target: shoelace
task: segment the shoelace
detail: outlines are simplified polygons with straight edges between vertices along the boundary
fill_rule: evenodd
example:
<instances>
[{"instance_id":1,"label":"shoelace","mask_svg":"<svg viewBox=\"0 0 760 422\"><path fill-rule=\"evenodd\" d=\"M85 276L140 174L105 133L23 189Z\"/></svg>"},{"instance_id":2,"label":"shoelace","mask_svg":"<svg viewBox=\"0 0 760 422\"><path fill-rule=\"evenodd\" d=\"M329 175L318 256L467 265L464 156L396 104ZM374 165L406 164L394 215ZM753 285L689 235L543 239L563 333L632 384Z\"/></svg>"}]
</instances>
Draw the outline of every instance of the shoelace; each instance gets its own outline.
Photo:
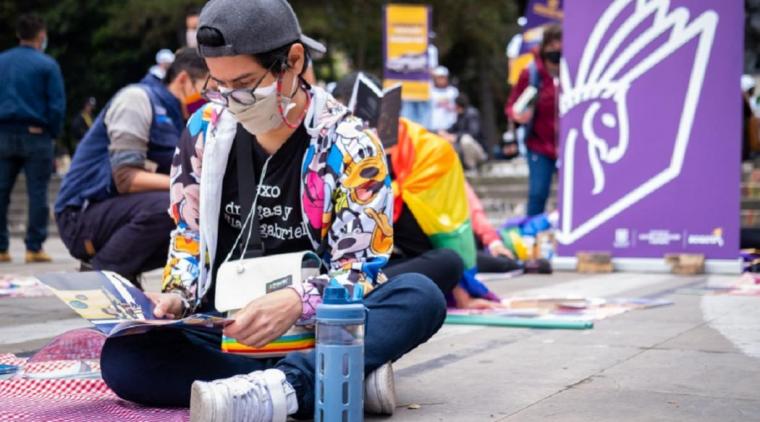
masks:
<instances>
[{"instance_id":1,"label":"shoelace","mask_svg":"<svg viewBox=\"0 0 760 422\"><path fill-rule=\"evenodd\" d=\"M269 394L260 374L253 374L239 375L223 381L215 391L224 395L224 389L228 392L226 399L222 396L222 402L228 403L230 420L236 422L267 422L267 415L271 419L270 401L271 401Z\"/></svg>"}]
</instances>

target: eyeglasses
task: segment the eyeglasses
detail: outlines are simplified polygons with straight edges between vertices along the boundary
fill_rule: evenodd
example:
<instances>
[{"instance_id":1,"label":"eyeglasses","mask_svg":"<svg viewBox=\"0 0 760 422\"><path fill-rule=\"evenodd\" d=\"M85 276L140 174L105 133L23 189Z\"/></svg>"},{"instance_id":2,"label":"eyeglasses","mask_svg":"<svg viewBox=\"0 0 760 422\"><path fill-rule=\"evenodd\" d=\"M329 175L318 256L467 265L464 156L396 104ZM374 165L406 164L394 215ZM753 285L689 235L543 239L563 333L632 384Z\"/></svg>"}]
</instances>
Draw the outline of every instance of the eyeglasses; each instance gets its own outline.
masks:
<instances>
[{"instance_id":1,"label":"eyeglasses","mask_svg":"<svg viewBox=\"0 0 760 422\"><path fill-rule=\"evenodd\" d=\"M247 106L251 106L255 104L258 99L255 94L256 91L266 77L271 71L274 64L268 68L266 73L258 80L252 88L244 88L234 89L227 92L222 92L216 89L206 89L211 78L210 74L204 84L201 94L205 99L213 103L227 107L229 104L229 99L231 98L240 105Z\"/></svg>"}]
</instances>

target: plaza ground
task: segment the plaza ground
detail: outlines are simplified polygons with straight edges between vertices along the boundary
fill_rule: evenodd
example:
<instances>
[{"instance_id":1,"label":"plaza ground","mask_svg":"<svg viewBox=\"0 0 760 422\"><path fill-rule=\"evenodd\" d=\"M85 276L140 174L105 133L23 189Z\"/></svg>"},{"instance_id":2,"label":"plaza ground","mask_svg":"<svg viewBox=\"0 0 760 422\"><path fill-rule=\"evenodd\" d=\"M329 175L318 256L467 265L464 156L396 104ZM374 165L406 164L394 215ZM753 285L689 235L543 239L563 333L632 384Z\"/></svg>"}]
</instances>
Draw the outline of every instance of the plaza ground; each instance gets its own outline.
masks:
<instances>
[{"instance_id":1,"label":"plaza ground","mask_svg":"<svg viewBox=\"0 0 760 422\"><path fill-rule=\"evenodd\" d=\"M673 306L631 312L595 323L595 329L582 331L513 329L445 325L434 338L395 363L399 407L392 421L609 421L741 421L760 420L760 297L706 295L703 286L730 283L736 276L676 276L668 274L630 274L586 275L571 273L559 273L549 276L525 276L487 281L490 287L499 294L571 294L595 297L629 297L656 296L673 300ZM38 349L54 336L88 324L54 298L0 298L0 352L27 354ZM22 264L23 244L16 237L11 248L16 263L0 266L0 272L23 275L49 271L75 270L77 265L56 237L45 245L56 262L31 266ZM147 278L149 288L158 288L159 272L154 270Z\"/></svg>"}]
</instances>

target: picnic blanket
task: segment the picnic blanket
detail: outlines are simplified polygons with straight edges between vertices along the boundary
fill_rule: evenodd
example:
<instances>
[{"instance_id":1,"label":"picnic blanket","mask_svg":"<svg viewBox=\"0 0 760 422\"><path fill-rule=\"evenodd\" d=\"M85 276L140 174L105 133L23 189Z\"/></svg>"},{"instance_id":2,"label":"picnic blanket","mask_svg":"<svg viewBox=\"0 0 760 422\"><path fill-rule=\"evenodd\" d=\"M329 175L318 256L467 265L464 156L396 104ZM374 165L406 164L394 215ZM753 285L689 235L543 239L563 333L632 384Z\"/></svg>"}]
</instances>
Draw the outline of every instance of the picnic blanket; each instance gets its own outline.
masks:
<instances>
[{"instance_id":1,"label":"picnic blanket","mask_svg":"<svg viewBox=\"0 0 760 422\"><path fill-rule=\"evenodd\" d=\"M23 378L0 381L0 420L5 421L54 422L133 421L147 422L158 421L189 421L188 409L169 409L149 408L121 400L109 389L101 379L56 379L40 380Z\"/></svg>"},{"instance_id":2,"label":"picnic blanket","mask_svg":"<svg viewBox=\"0 0 760 422\"><path fill-rule=\"evenodd\" d=\"M18 372L7 379L0 380L0 421L58 422L129 421L151 422L156 421L189 421L188 409L173 409L149 408L119 399L108 387L100 376L99 353L102 346L99 335L85 332L91 330L83 329L62 335L29 359L18 357L12 354L0 354L0 364L19 366ZM75 359L46 359L79 356Z\"/></svg>"}]
</instances>

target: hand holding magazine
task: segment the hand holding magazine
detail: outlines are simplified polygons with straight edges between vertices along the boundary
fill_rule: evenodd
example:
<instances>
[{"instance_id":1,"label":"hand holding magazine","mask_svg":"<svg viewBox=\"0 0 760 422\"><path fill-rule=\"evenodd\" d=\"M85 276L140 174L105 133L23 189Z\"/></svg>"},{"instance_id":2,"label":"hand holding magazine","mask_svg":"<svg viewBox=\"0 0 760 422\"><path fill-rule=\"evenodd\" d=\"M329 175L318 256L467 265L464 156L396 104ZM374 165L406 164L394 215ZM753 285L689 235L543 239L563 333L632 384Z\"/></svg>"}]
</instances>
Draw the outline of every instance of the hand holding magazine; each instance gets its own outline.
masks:
<instances>
[{"instance_id":1,"label":"hand holding magazine","mask_svg":"<svg viewBox=\"0 0 760 422\"><path fill-rule=\"evenodd\" d=\"M100 272L52 273L36 276L40 281L52 290L55 295L81 316L91 322L96 328L110 337L142 333L157 327L180 326L189 326L202 329L219 329L231 323L232 319L206 314L197 314L176 320L155 318L153 313L154 305L148 297L127 280L115 273L104 271Z\"/></svg>"}]
</instances>

